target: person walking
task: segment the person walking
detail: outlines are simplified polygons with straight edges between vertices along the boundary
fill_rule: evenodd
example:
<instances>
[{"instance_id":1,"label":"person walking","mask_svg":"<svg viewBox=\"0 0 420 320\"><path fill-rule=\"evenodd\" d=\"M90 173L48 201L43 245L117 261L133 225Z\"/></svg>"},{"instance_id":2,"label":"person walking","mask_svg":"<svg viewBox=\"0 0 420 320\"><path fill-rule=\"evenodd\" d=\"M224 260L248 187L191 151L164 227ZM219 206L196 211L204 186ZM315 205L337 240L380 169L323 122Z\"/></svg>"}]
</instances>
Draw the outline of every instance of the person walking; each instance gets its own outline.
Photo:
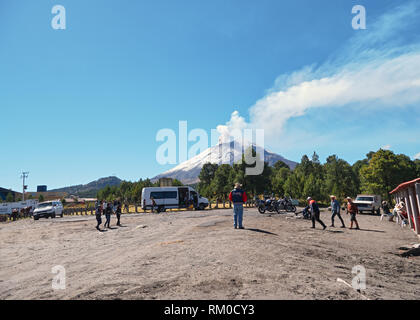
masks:
<instances>
[{"instance_id":1,"label":"person walking","mask_svg":"<svg viewBox=\"0 0 420 320\"><path fill-rule=\"evenodd\" d=\"M120 217L122 212L122 208L120 200L119 202L118 200L115 204L115 211L117 219L117 224L115 225L120 226L121 226L120 221Z\"/></svg>"},{"instance_id":2,"label":"person walking","mask_svg":"<svg viewBox=\"0 0 420 320\"><path fill-rule=\"evenodd\" d=\"M331 207L332 213L331 220L332 222L331 227L334 227L334 219L336 215L340 220L342 224L341 228L345 228L344 220L342 218L340 212L340 204L339 202L334 195L332 195L330 196L331 200Z\"/></svg>"},{"instance_id":3,"label":"person walking","mask_svg":"<svg viewBox=\"0 0 420 320\"><path fill-rule=\"evenodd\" d=\"M99 231L101 231L100 226L102 223L101 214L102 216L102 209L101 205L99 201L98 200L95 204L95 214L97 222L96 229Z\"/></svg>"},{"instance_id":4,"label":"person walking","mask_svg":"<svg viewBox=\"0 0 420 320\"><path fill-rule=\"evenodd\" d=\"M151 211L153 214L155 207L157 207L156 201L155 201L154 197L152 197L150 198L152 203L152 207Z\"/></svg>"},{"instance_id":5,"label":"person walking","mask_svg":"<svg viewBox=\"0 0 420 320\"><path fill-rule=\"evenodd\" d=\"M234 213L234 228L244 229L243 224L243 204L247 202L247 196L244 190L241 189L242 185L239 183L235 183L235 188L231 191L229 195L229 200L234 203L233 204L234 208L233 207Z\"/></svg>"},{"instance_id":6,"label":"person walking","mask_svg":"<svg viewBox=\"0 0 420 320\"><path fill-rule=\"evenodd\" d=\"M356 230L360 230L358 222L356 216L358 213L358 209L357 205L353 203L353 201L351 197L347 197L347 203L348 201L347 208L347 213L350 214L350 220L351 222L350 229L353 229L353 223L357 224L356 225Z\"/></svg>"},{"instance_id":7,"label":"person walking","mask_svg":"<svg viewBox=\"0 0 420 320\"><path fill-rule=\"evenodd\" d=\"M310 197L308 197L307 200L308 201L311 213L312 227L314 230L315 226L315 221L316 221L322 225L324 231L327 227L320 219L320 211L317 202Z\"/></svg>"},{"instance_id":8,"label":"person walking","mask_svg":"<svg viewBox=\"0 0 420 320\"><path fill-rule=\"evenodd\" d=\"M111 229L110 228L110 223L112 211L112 207L111 204L107 204L105 211L104 209L106 220L104 227Z\"/></svg>"}]
</instances>

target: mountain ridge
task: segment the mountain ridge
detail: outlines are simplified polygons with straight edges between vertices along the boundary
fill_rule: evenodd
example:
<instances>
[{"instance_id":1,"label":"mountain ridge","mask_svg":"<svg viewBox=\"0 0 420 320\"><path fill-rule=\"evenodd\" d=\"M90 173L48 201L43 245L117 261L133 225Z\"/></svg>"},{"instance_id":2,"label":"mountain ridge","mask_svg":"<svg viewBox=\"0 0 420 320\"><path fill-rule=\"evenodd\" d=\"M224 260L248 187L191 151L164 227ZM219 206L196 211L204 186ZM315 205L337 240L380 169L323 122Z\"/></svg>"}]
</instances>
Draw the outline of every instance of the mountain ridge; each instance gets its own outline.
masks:
<instances>
[{"instance_id":1,"label":"mountain ridge","mask_svg":"<svg viewBox=\"0 0 420 320\"><path fill-rule=\"evenodd\" d=\"M86 184L75 185L71 186L54 189L48 191L55 192L65 192L69 194L69 195L73 195L81 197L96 197L97 192L107 186L118 186L124 181L115 176L110 176L108 177L101 178Z\"/></svg>"},{"instance_id":2,"label":"mountain ridge","mask_svg":"<svg viewBox=\"0 0 420 320\"><path fill-rule=\"evenodd\" d=\"M179 180L185 184L194 184L199 182L198 176L199 176L201 169L205 163L229 164L231 165L239 159L241 159L245 148L243 144L236 141L225 143L219 143L219 144L209 148L197 155L173 168L162 173L151 179L152 181L156 181L161 178L174 178ZM282 161L288 165L292 169L296 168L297 163L287 159L277 154L255 145L251 145L258 154L264 154L264 161L273 166L278 161Z\"/></svg>"}]
</instances>

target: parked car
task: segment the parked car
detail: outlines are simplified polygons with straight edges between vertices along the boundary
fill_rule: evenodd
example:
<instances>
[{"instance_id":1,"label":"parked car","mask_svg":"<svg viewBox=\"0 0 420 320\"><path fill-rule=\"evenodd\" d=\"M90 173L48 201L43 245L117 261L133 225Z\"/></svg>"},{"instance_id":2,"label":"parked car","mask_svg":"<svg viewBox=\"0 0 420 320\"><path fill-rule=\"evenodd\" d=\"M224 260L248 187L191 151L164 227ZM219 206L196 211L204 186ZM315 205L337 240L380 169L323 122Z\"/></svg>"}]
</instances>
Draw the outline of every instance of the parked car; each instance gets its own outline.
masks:
<instances>
[{"instance_id":1,"label":"parked car","mask_svg":"<svg viewBox=\"0 0 420 320\"><path fill-rule=\"evenodd\" d=\"M45 202L39 203L35 210L34 209L33 216L34 220L39 220L39 218L54 218L58 216L63 217L63 206L61 202L62 201L49 201Z\"/></svg>"},{"instance_id":2,"label":"parked car","mask_svg":"<svg viewBox=\"0 0 420 320\"><path fill-rule=\"evenodd\" d=\"M373 214L380 214L381 198L381 196L375 195L365 195L361 194L363 195L358 195L354 201L354 202L357 206L360 213L365 212L369 212Z\"/></svg>"}]
</instances>

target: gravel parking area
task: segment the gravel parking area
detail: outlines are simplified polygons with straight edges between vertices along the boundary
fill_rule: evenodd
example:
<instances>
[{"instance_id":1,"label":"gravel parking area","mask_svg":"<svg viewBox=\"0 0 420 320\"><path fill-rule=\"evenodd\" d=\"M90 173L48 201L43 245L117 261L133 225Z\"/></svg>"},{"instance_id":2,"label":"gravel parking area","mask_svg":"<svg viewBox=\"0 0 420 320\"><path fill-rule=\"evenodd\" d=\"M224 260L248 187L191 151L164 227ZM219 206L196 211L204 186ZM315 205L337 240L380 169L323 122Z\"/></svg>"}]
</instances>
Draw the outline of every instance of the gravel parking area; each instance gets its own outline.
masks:
<instances>
[{"instance_id":1,"label":"gravel parking area","mask_svg":"<svg viewBox=\"0 0 420 320\"><path fill-rule=\"evenodd\" d=\"M0 224L0 299L366 299L417 299L420 295L420 256L402 257L400 248L420 242L417 236L407 228L403 229L388 221L380 221L379 216L359 215L360 231L330 227L323 232L318 224L317 229L310 229L311 222L286 214L259 214L255 208L245 209L244 222L245 230L233 230L232 210L219 210L153 214L131 214L122 216L123 227L115 227L115 216L112 217L112 229L105 232L99 232L95 229L96 221L94 217L69 217L35 221L30 219ZM366 290L361 294L337 280L338 277L351 284L353 276L352 267L360 265L366 269ZM66 289L56 291L51 287L54 274L50 271L58 264L65 269ZM320 215L326 224L330 224L330 213L324 212ZM345 222L349 225L349 218L344 215Z\"/></svg>"}]
</instances>

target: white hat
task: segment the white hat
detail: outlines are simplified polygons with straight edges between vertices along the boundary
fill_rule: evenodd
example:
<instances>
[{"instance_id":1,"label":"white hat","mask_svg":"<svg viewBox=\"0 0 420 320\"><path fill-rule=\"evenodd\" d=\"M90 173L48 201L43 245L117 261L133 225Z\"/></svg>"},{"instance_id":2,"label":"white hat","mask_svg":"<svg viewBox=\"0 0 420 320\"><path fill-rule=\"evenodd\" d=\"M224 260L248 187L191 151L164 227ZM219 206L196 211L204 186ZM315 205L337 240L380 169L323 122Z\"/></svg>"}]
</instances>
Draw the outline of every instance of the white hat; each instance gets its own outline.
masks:
<instances>
[{"instance_id":1,"label":"white hat","mask_svg":"<svg viewBox=\"0 0 420 320\"><path fill-rule=\"evenodd\" d=\"M309 197L308 196L307 201L312 200L312 199L313 198Z\"/></svg>"}]
</instances>

